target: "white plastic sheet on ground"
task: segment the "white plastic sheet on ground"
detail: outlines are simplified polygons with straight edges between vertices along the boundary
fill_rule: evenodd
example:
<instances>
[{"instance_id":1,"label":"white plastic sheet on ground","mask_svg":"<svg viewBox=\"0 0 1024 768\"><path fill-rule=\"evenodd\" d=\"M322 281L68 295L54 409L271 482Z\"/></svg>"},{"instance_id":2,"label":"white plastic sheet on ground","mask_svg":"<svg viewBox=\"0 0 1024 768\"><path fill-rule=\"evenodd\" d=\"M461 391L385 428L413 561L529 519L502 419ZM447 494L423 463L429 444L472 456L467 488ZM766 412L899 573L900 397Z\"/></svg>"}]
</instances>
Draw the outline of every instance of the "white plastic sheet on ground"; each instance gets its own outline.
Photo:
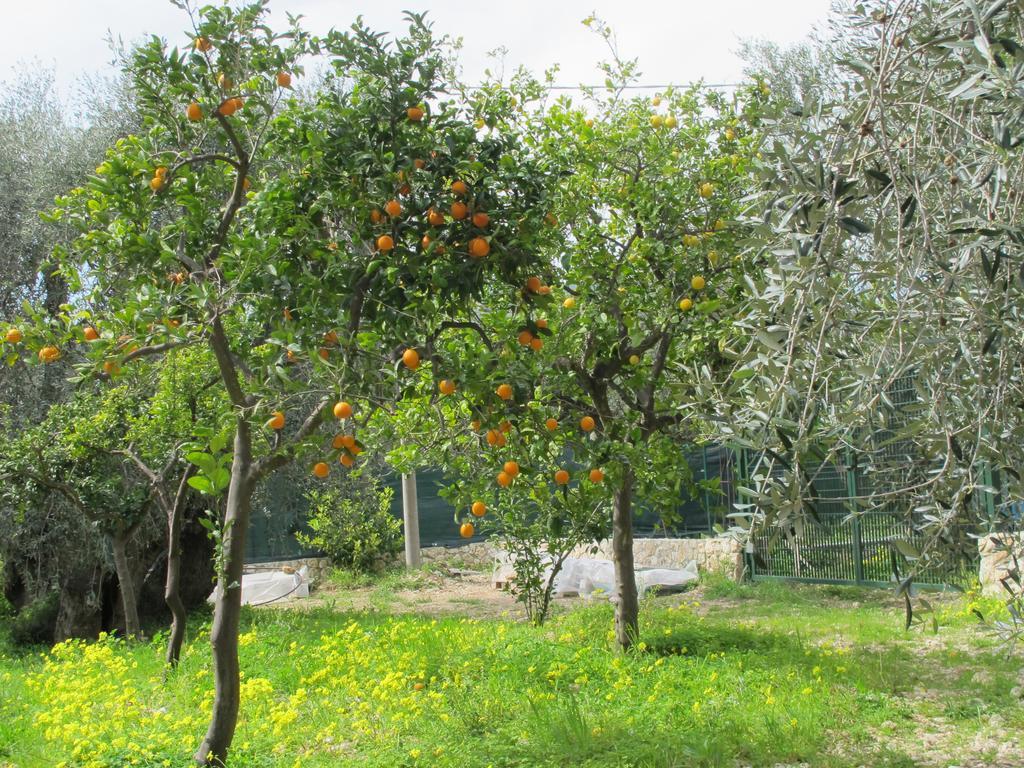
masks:
<instances>
[{"instance_id":1,"label":"white plastic sheet on ground","mask_svg":"<svg viewBox=\"0 0 1024 768\"><path fill-rule=\"evenodd\" d=\"M554 586L554 595L566 595L577 594L586 598L591 598L599 594L610 598L615 596L614 564L610 561L601 559L577 558L567 558L563 564L562 570L556 575ZM687 584L695 582L698 578L696 561L690 561L681 569L655 568L640 568L635 571L638 592L642 597L650 588L656 588L660 591L674 591Z\"/></svg>"},{"instance_id":2,"label":"white plastic sheet on ground","mask_svg":"<svg viewBox=\"0 0 1024 768\"><path fill-rule=\"evenodd\" d=\"M553 595L559 597L579 595L588 599L598 597L615 598L614 565L610 560L588 558L567 558L554 580ZM653 587L663 592L677 591L683 586L699 580L696 561L690 561L680 569L658 568L640 568L636 570L637 589L640 596ZM514 563L508 553L497 553L496 582L505 583L514 575ZM550 565L543 578L547 579L550 572Z\"/></svg>"},{"instance_id":3,"label":"white plastic sheet on ground","mask_svg":"<svg viewBox=\"0 0 1024 768\"><path fill-rule=\"evenodd\" d=\"M259 605L297 598L305 598L309 596L309 583L306 566L292 572L272 571L249 573L243 574L241 588L243 605ZM216 591L208 599L209 603L215 600Z\"/></svg>"}]
</instances>

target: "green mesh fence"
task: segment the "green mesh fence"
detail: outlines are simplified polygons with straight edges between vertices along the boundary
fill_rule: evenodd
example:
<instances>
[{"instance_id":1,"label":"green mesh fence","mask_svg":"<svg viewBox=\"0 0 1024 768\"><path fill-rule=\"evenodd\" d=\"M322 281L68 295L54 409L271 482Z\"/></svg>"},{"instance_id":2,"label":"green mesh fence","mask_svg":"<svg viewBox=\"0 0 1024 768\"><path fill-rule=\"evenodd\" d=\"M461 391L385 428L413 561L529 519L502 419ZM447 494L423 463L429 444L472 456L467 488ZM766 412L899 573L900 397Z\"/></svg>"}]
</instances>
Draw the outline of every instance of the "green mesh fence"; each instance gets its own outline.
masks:
<instances>
[{"instance_id":1,"label":"green mesh fence","mask_svg":"<svg viewBox=\"0 0 1024 768\"><path fill-rule=\"evenodd\" d=\"M747 565L754 578L779 578L821 582L859 584L888 584L906 572L906 563L895 542L906 542L920 552L925 539L918 529L921 518L913 512L914 500L902 490L924 481L936 466L917 452L913 442L899 437L912 408L920 407L922 396L911 373L897 378L887 390L875 422L865 428L869 436L862 451L846 455L843 467L833 464L806 467L811 480L809 497L816 516L791 537L774 530L755 537ZM981 533L977 525L965 524L945 532L943 546L944 558L926 562L914 578L919 584L965 584L976 572L978 555L976 534ZM979 521L998 502L989 494L977 494L973 500ZM879 493L882 501L867 508L863 500ZM755 464L757 456L749 453L744 457L749 467Z\"/></svg>"},{"instance_id":2,"label":"green mesh fence","mask_svg":"<svg viewBox=\"0 0 1024 768\"><path fill-rule=\"evenodd\" d=\"M254 563L293 559L320 554L301 545L294 534L304 530L308 506L304 493L313 484L304 468L292 467L269 478L256 494L247 544L247 562ZM715 524L724 524L726 511L733 501L732 452L717 445L691 451L686 457L694 480L720 478L723 493L704 492L696 499L684 499L671 516L664 516L639 504L640 511L635 519L635 531L637 536L693 536L709 532ZM455 510L439 494L445 483L441 472L417 471L417 486L421 545L455 547L484 539L479 535L469 540L461 538L455 521ZM401 477L393 474L385 477L385 482L394 489L392 512L398 519L402 518Z\"/></svg>"}]
</instances>

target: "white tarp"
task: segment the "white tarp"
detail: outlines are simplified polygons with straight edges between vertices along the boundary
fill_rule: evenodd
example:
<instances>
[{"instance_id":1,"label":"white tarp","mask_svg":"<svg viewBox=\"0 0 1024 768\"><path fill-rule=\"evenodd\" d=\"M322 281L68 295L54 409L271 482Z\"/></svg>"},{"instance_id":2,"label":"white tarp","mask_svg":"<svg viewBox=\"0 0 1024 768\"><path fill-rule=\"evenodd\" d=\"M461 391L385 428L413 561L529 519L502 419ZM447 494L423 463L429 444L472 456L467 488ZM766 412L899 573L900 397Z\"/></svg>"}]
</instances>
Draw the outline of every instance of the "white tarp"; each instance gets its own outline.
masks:
<instances>
[{"instance_id":1,"label":"white tarp","mask_svg":"<svg viewBox=\"0 0 1024 768\"><path fill-rule=\"evenodd\" d=\"M555 579L554 595L566 595L577 594L589 598L594 597L596 593L610 598L615 595L614 564L610 561L601 559L579 558L567 558ZM653 568L640 568L635 571L638 592L641 596L650 588L657 588L661 591L669 591L698 580L697 566L695 561L690 561L681 569Z\"/></svg>"},{"instance_id":2,"label":"white tarp","mask_svg":"<svg viewBox=\"0 0 1024 768\"><path fill-rule=\"evenodd\" d=\"M299 570L288 572L279 570L243 574L241 588L243 605L259 605L296 598L305 598L309 596L309 583L306 566ZM214 602L216 591L208 598L208 602Z\"/></svg>"},{"instance_id":3,"label":"white tarp","mask_svg":"<svg viewBox=\"0 0 1024 768\"><path fill-rule=\"evenodd\" d=\"M614 564L608 560L592 558L567 558L555 579L553 590L554 596L571 596L578 595L588 598L599 597L614 597ZM641 596L650 588L657 588L661 591L674 591L699 579L696 561L690 561L680 569L654 568L640 568L636 570L637 589ZM498 585L504 585L514 578L515 565L511 556L505 552L497 552L494 583ZM550 572L550 567L543 578L547 579Z\"/></svg>"}]
</instances>

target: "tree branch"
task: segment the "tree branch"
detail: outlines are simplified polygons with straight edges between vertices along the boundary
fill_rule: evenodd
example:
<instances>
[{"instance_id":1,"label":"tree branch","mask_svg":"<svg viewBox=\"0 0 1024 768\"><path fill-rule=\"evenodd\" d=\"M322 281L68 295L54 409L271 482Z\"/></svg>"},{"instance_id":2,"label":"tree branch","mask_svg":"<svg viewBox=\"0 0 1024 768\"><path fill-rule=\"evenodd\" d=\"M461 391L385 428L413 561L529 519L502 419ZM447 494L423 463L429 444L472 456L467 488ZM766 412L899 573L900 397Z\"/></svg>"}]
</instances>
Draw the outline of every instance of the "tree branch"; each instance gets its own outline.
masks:
<instances>
[{"instance_id":1,"label":"tree branch","mask_svg":"<svg viewBox=\"0 0 1024 768\"><path fill-rule=\"evenodd\" d=\"M138 348L127 353L123 358L123 362L128 362L135 359L157 355L182 346L186 346L191 342L176 340Z\"/></svg>"},{"instance_id":2,"label":"tree branch","mask_svg":"<svg viewBox=\"0 0 1024 768\"><path fill-rule=\"evenodd\" d=\"M432 341L438 339L444 330L459 329L473 330L478 334L483 342L490 352L494 353L494 346L483 327L478 322L472 321L443 321L431 338Z\"/></svg>"},{"instance_id":3,"label":"tree branch","mask_svg":"<svg viewBox=\"0 0 1024 768\"><path fill-rule=\"evenodd\" d=\"M291 454L292 449L307 438L322 425L332 397L326 396L320 400L313 410L307 417L294 436L271 454L253 463L252 476L257 479L268 473L284 466L293 458Z\"/></svg>"},{"instance_id":4,"label":"tree branch","mask_svg":"<svg viewBox=\"0 0 1024 768\"><path fill-rule=\"evenodd\" d=\"M219 315L215 313L212 323L212 332L210 340L227 393L233 405L238 408L244 408L248 406L248 401L241 387L233 356L230 349L228 340Z\"/></svg>"},{"instance_id":5,"label":"tree branch","mask_svg":"<svg viewBox=\"0 0 1024 768\"><path fill-rule=\"evenodd\" d=\"M203 153L182 159L177 162L170 168L169 175L173 176L174 172L186 165L193 165L211 161L220 161L228 163L237 169L239 168L239 161L227 155L219 153Z\"/></svg>"}]
</instances>

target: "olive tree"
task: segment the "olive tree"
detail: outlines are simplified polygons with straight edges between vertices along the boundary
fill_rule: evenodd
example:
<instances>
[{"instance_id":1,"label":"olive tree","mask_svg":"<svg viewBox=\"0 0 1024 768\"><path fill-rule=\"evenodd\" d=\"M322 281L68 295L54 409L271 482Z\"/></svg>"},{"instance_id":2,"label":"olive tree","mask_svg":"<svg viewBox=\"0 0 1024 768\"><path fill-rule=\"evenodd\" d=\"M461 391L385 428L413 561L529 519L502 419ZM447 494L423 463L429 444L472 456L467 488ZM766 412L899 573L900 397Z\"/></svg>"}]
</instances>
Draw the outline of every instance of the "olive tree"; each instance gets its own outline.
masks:
<instances>
[{"instance_id":1,"label":"olive tree","mask_svg":"<svg viewBox=\"0 0 1024 768\"><path fill-rule=\"evenodd\" d=\"M827 88L796 106L787 98L767 131L771 136L759 167L762 188L751 209L757 227L747 252L775 254L780 261L759 278L743 319L725 345L735 364L730 387L715 387L722 420L735 426L736 438L764 450L740 524L793 535L813 513L813 467L856 459L871 481L852 499L857 513L884 505L894 508L921 534L923 545L895 541L904 562L895 564L904 592L920 568L942 561L964 546L963 529L990 531L999 525L997 505L979 503L994 496L998 477L1004 499L1019 499L1024 423L1022 290L1021 173L1022 116L1020 86L1024 70L1024 12L1019 3L952 1L939 3L881 2L849 4L837 18L825 57L835 88Z\"/></svg>"}]
</instances>

